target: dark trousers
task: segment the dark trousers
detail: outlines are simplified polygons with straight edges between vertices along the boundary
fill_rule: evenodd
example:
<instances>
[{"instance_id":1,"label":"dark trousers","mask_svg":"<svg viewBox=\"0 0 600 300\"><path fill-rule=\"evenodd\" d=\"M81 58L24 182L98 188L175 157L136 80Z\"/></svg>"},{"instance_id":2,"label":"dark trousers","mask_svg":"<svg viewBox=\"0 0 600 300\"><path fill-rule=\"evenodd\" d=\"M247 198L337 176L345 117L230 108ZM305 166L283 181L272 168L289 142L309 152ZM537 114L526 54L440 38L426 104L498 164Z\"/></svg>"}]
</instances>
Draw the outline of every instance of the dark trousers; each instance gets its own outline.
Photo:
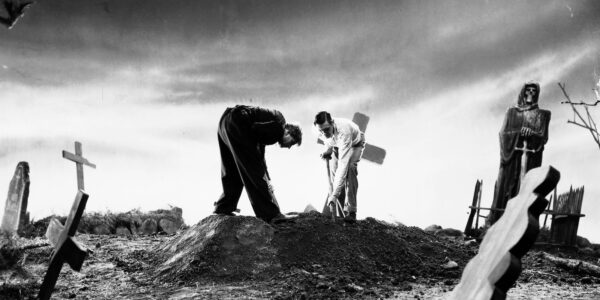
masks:
<instances>
[{"instance_id":1,"label":"dark trousers","mask_svg":"<svg viewBox=\"0 0 600 300\"><path fill-rule=\"evenodd\" d=\"M215 204L215 213L230 213L236 209L244 186L256 216L268 222L274 217L281 213L271 188L268 174L267 174L263 151L250 130L251 124L242 108L227 108L219 123L218 137L222 166L222 172L221 177L223 189L223 193Z\"/></svg>"}]
</instances>

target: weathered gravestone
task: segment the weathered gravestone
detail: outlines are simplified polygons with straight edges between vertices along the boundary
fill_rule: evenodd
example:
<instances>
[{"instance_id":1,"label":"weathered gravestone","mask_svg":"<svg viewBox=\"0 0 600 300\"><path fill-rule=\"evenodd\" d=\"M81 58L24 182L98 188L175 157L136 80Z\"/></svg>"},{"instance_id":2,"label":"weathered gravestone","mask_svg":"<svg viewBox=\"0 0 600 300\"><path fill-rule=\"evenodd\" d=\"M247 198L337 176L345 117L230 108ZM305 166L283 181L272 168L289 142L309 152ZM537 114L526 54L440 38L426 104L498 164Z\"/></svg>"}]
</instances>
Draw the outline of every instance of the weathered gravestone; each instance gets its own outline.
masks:
<instances>
[{"instance_id":1,"label":"weathered gravestone","mask_svg":"<svg viewBox=\"0 0 600 300\"><path fill-rule=\"evenodd\" d=\"M73 239L84 211L89 195L84 192L83 164L95 168L95 165L87 161L82 155L82 148L81 143L75 142L75 154L63 151L63 158L76 162L78 192L64 226L55 217L51 220L46 233L46 236L54 248L54 251L50 261L49 267L42 283L38 297L41 299L49 299L53 291L61 269L65 262L69 264L73 270L80 271L83 263L89 251Z\"/></svg>"},{"instance_id":2,"label":"weathered gravestone","mask_svg":"<svg viewBox=\"0 0 600 300\"><path fill-rule=\"evenodd\" d=\"M27 206L30 182L29 175L29 164L23 161L18 163L13 177L10 183L3 217L1 226L0 227L0 231L11 233L19 233L29 221L29 216L27 212Z\"/></svg>"}]
</instances>

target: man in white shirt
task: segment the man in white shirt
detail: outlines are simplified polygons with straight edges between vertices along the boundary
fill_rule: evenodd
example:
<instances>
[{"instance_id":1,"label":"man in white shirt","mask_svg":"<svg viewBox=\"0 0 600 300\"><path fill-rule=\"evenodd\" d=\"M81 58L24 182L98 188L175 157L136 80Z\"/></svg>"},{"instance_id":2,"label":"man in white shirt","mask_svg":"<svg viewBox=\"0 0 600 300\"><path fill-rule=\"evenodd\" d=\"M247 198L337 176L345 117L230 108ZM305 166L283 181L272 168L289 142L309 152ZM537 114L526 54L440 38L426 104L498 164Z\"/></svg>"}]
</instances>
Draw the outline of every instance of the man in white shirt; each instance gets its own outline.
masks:
<instances>
[{"instance_id":1,"label":"man in white shirt","mask_svg":"<svg viewBox=\"0 0 600 300\"><path fill-rule=\"evenodd\" d=\"M333 179L333 190L328 199L328 203L338 200L343 203L345 193L347 200L344 205L344 209L347 213L345 220L351 222L356 221L358 179L357 165L360 160L365 144L364 133L360 131L358 125L350 120L342 118L332 118L330 114L325 111L321 111L315 117L314 124L320 132L320 137L326 146L326 150L321 154L321 158L326 159L331 159L332 164L331 169Z\"/></svg>"}]
</instances>

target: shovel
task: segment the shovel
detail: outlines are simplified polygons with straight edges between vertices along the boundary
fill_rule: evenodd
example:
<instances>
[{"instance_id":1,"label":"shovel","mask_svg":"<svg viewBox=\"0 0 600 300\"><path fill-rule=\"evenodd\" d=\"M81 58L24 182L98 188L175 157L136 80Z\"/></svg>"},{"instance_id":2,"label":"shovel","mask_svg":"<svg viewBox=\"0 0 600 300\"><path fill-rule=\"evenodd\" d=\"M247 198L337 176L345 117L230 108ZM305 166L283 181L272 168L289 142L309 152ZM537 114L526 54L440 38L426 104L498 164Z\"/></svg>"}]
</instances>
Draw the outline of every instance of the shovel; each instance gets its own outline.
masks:
<instances>
[{"instance_id":1,"label":"shovel","mask_svg":"<svg viewBox=\"0 0 600 300\"><path fill-rule=\"evenodd\" d=\"M335 220L336 214L336 206L338 210L337 214L341 215L341 216L345 217L345 215L342 207L338 200L336 198L335 202L328 202L329 196L332 194L333 190L333 186L330 169L329 159L326 159L326 163L328 179L329 187L329 192L326 198L324 206L322 213L326 215L331 214L332 221L333 220Z\"/></svg>"}]
</instances>

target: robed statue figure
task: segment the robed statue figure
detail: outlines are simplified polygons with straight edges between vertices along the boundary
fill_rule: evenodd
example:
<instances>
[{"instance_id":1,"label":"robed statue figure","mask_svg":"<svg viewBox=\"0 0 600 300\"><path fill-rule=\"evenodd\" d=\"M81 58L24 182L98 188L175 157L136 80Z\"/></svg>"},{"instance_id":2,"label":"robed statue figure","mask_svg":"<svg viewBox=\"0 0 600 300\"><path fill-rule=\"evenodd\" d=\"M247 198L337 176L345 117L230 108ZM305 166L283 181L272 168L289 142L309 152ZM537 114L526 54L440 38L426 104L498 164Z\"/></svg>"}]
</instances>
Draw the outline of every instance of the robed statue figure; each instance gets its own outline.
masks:
<instances>
[{"instance_id":1,"label":"robed statue figure","mask_svg":"<svg viewBox=\"0 0 600 300\"><path fill-rule=\"evenodd\" d=\"M539 83L526 83L519 94L517 105L508 109L499 135L500 141L500 165L498 177L496 183L492 209L505 209L508 200L516 196L519 190L522 164L526 162L525 171L541 166L544 147L548 139L548 127L552 112L538 108L538 102L540 91ZM502 211L492 210L488 220L490 225L496 222L502 215Z\"/></svg>"}]
</instances>

